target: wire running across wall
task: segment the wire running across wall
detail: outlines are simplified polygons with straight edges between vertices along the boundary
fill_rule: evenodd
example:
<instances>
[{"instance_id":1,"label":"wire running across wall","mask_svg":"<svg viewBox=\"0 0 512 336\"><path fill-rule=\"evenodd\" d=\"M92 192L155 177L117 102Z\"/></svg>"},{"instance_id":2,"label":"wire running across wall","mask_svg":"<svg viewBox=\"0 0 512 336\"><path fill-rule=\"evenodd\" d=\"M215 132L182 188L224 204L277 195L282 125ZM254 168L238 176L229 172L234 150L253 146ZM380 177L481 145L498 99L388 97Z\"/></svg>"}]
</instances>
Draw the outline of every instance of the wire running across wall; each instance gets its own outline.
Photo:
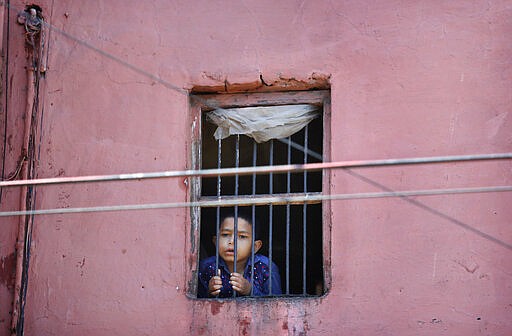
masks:
<instances>
[{"instance_id":1,"label":"wire running across wall","mask_svg":"<svg viewBox=\"0 0 512 336\"><path fill-rule=\"evenodd\" d=\"M186 177L209 177L276 173L299 172L341 168L360 168L390 166L401 165L412 165L456 162L475 161L504 160L512 159L512 153L496 153L492 154L482 154L426 157L374 160L357 160L303 164L283 165L275 165L252 167L224 168L193 170L177 170L157 172L146 172L105 175L97 175L66 177L46 178L27 180L0 181L0 188L5 187L28 186L75 183L139 180L161 178Z\"/></svg>"},{"instance_id":2,"label":"wire running across wall","mask_svg":"<svg viewBox=\"0 0 512 336\"><path fill-rule=\"evenodd\" d=\"M318 194L299 196L282 196L255 198L253 197L241 197L229 199L225 199L202 201L136 204L128 205L113 205L88 207L60 208L19 211L4 211L0 212L0 217L4 217L26 215L43 215L60 214L81 213L102 212L123 211L144 210L174 208L199 207L218 207L259 205L278 205L312 203L310 204L326 201L380 198L401 197L447 195L477 193L506 192L512 191L512 186L500 186L464 188L438 189L430 189L403 191L381 192L353 193L324 195Z\"/></svg>"},{"instance_id":3,"label":"wire running across wall","mask_svg":"<svg viewBox=\"0 0 512 336\"><path fill-rule=\"evenodd\" d=\"M329 163L298 165L288 165L264 167L251 167L174 171L155 173L144 173L58 178L0 182L3 187L14 187L22 185L47 185L67 183L73 184L78 183L138 180L161 178L202 176L227 176L237 174L237 170L244 174L278 173L325 169L341 169L348 174L368 184L383 190L382 192L351 193L337 194L307 193L292 196L280 194L270 197L238 196L231 196L211 197L207 200L183 202L173 202L142 204L121 205L44 209L34 209L23 211L0 211L0 217L19 216L26 215L30 216L60 214L148 210L199 207L212 207L272 205L303 204L345 200L387 198L399 198L421 209L512 251L512 244L490 235L423 203L410 197L415 196L431 196L482 193L512 192L512 185L474 187L462 188L450 188L396 191L356 172L352 168L358 168L415 164L427 164L449 162L493 160L508 160L512 158L512 153L501 153L499 154L490 154L425 158L394 159L388 160L348 161Z\"/></svg>"},{"instance_id":4,"label":"wire running across wall","mask_svg":"<svg viewBox=\"0 0 512 336\"><path fill-rule=\"evenodd\" d=\"M55 214L124 211L190 207L217 207L250 205L314 203L333 200L341 200L396 197L425 196L474 193L507 192L512 191L512 185L459 188L427 189L417 190L395 191L376 184L383 192L350 193L336 194L306 193L296 196L288 196L284 194L277 194L272 197L236 196L226 196L212 197L208 200L184 202L174 202L143 204L119 205L110 205L86 207L43 209L37 209L22 211L0 211L0 217L28 215L46 215ZM192 177L211 177L249 174L282 173L311 171L329 169L343 169L405 165L411 165L467 161L504 160L512 159L512 153L501 153L497 154L489 154L458 156L432 157L379 160L328 162L298 165L287 165L191 170L157 172L110 175L81 176L11 181L0 181L0 187L15 187L24 186L85 183L138 180L161 178ZM375 181L369 180L375 185Z\"/></svg>"}]
</instances>

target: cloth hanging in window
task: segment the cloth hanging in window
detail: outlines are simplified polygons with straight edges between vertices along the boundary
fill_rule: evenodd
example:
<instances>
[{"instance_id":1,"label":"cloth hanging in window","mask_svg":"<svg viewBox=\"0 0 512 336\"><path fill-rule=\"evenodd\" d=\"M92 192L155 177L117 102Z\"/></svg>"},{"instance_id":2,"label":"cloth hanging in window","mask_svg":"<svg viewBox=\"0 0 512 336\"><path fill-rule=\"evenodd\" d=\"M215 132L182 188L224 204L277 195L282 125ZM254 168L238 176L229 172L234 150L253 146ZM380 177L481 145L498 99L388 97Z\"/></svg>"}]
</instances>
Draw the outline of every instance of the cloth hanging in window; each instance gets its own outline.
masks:
<instances>
[{"instance_id":1,"label":"cloth hanging in window","mask_svg":"<svg viewBox=\"0 0 512 336\"><path fill-rule=\"evenodd\" d=\"M263 106L238 108L218 109L207 113L207 118L213 123L218 126L214 134L216 140L223 139L235 134L243 134L253 138L256 142L260 143L265 142L271 139L278 139L285 138L294 134L299 131L319 115L319 106L308 104L299 104L297 105Z\"/></svg>"}]
</instances>

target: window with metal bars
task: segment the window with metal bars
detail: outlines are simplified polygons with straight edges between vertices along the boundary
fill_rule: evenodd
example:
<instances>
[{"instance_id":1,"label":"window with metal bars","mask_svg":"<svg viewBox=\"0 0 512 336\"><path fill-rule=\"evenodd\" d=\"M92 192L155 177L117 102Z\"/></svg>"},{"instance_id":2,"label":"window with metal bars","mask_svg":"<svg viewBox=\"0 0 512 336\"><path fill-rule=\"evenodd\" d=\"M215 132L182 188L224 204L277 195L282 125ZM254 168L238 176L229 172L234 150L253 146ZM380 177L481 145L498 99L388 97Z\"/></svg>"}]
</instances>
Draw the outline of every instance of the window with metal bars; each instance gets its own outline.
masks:
<instances>
[{"instance_id":1,"label":"window with metal bars","mask_svg":"<svg viewBox=\"0 0 512 336\"><path fill-rule=\"evenodd\" d=\"M232 238L234 261L222 277L222 294L232 297L243 296L236 290L229 290L228 277L231 272L240 273L251 285L251 291L243 295L254 296L322 296L326 291L329 265L329 240L328 203L302 201L287 201L293 196L304 196L322 193L328 186L329 173L293 171L283 173L249 174L196 178L191 189L193 201L238 200L238 206L192 207L192 218L200 232L197 271L197 297L217 297L204 292L211 275L226 266L219 248L219 240L225 235L223 221L227 217L233 217ZM329 116L329 91L301 91L296 92L202 95L193 96L191 102L200 123L195 134L193 156L193 164L195 169L209 169L288 165L322 162L329 157L326 135L330 135L328 126ZM294 107L299 105L314 106L316 116L285 138L263 139L242 134L224 134L223 138L215 137L218 126L208 114L219 109L229 115L231 108L290 106ZM252 247L245 266L237 262L242 237L238 233L242 224L250 226ZM282 201L263 203L258 200L278 196ZM205 260L209 261L210 274L205 274ZM261 259L263 264L262 270L256 267ZM257 250L256 241L261 241L261 248ZM282 113L277 108L275 113Z\"/></svg>"}]
</instances>

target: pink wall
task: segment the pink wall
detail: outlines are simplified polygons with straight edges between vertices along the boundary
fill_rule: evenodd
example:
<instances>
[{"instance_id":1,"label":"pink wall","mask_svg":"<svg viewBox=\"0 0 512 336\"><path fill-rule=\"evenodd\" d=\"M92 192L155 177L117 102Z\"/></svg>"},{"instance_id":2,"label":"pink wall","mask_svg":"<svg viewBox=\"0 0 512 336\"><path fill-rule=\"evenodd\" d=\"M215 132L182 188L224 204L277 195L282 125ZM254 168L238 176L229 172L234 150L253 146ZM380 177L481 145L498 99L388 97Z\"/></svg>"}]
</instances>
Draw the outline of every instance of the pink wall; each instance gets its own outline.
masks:
<instances>
[{"instance_id":1,"label":"pink wall","mask_svg":"<svg viewBox=\"0 0 512 336\"><path fill-rule=\"evenodd\" d=\"M267 83L291 77L306 81L314 73L331 75L332 103L332 160L375 159L503 152L512 152L512 94L511 1L385 1L369 4L359 1L258 1L252 2L108 1L40 1L44 16L57 30L50 31L48 69L42 88L43 120L38 177L70 176L187 169L190 155L190 125L187 97L77 42L76 38L181 88L257 82L261 74ZM191 300L186 296L190 225L186 209L42 216L35 218L25 322L26 335L159 335L208 334L457 335L508 335L512 333L512 193L468 194L413 198L453 219L444 218L397 198L332 202L332 288L325 297L314 300L266 300L217 303ZM43 208L186 201L189 196L183 179L65 185L37 188L37 208ZM396 190L502 185L512 184L511 162L481 162L370 169L357 169L358 173ZM15 121L24 112L25 78L22 29L13 19L22 2L12 1L9 62L13 83L7 92L10 117L9 130L15 149L20 131ZM331 193L380 191L342 171L334 171ZM1 219L0 254L2 261L13 253L17 220ZM12 295L3 279L0 283L0 335L7 335ZM1 210L17 208L19 200L16 189L9 189ZM14 168L17 155L14 148L6 160L6 172Z\"/></svg>"}]
</instances>

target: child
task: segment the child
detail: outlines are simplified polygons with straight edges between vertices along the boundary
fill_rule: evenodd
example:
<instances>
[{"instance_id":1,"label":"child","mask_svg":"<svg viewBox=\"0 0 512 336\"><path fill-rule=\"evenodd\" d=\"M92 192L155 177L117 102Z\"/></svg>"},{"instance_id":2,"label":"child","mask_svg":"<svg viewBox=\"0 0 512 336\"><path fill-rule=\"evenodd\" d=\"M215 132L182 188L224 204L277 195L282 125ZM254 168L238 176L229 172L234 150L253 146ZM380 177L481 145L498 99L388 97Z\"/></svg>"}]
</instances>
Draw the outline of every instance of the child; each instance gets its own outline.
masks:
<instances>
[{"instance_id":1,"label":"child","mask_svg":"<svg viewBox=\"0 0 512 336\"><path fill-rule=\"evenodd\" d=\"M252 215L239 211L237 218L238 237L237 242L237 257L236 272L234 272L234 214L230 213L222 218L219 230L218 250L219 256L218 270L216 267L216 256L212 256L201 261L199 271L198 297L202 298L209 297L233 297L233 289L238 297L251 295L251 291L254 296L275 295L281 295L280 277L278 267L272 262L272 274L270 274L270 261L267 257L257 253L263 244L258 232L258 227L255 222L254 257L254 265L252 265ZM213 235L213 243L217 246L217 237ZM254 271L253 282L251 286L251 271ZM270 283L272 288L270 294Z\"/></svg>"}]
</instances>

